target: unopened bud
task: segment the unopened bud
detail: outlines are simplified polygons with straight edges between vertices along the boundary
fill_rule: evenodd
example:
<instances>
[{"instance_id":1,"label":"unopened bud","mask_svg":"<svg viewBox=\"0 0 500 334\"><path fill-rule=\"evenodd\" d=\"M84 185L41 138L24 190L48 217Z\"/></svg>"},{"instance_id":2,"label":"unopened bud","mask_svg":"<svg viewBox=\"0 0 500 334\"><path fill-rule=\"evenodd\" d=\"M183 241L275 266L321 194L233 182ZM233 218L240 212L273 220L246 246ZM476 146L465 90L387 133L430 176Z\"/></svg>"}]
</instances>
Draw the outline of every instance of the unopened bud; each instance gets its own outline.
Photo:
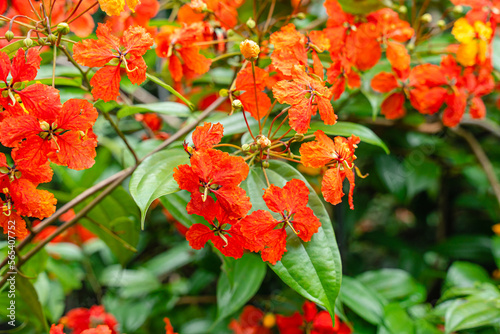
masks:
<instances>
[{"instance_id":1,"label":"unopened bud","mask_svg":"<svg viewBox=\"0 0 500 334\"><path fill-rule=\"evenodd\" d=\"M69 33L70 32L70 28L67 22L62 22L57 25L57 30L60 34L65 35Z\"/></svg>"},{"instance_id":2,"label":"unopened bud","mask_svg":"<svg viewBox=\"0 0 500 334\"><path fill-rule=\"evenodd\" d=\"M260 48L258 44L251 40L246 40L240 43L240 50L245 59L251 61L257 59L258 56L260 52Z\"/></svg>"},{"instance_id":3,"label":"unopened bud","mask_svg":"<svg viewBox=\"0 0 500 334\"><path fill-rule=\"evenodd\" d=\"M255 28L256 24L256 22L251 18L249 18L246 23L247 27L251 29Z\"/></svg>"},{"instance_id":4,"label":"unopened bud","mask_svg":"<svg viewBox=\"0 0 500 334\"><path fill-rule=\"evenodd\" d=\"M262 167L265 168L269 168L269 162L267 161L262 161Z\"/></svg>"},{"instance_id":5,"label":"unopened bud","mask_svg":"<svg viewBox=\"0 0 500 334\"><path fill-rule=\"evenodd\" d=\"M455 14L459 14L463 13L464 9L462 5L458 5L453 7L453 11Z\"/></svg>"},{"instance_id":6,"label":"unopened bud","mask_svg":"<svg viewBox=\"0 0 500 334\"><path fill-rule=\"evenodd\" d=\"M270 139L264 136L262 136L257 139L257 144L258 144L263 148L269 148L271 145L272 144Z\"/></svg>"},{"instance_id":7,"label":"unopened bud","mask_svg":"<svg viewBox=\"0 0 500 334\"><path fill-rule=\"evenodd\" d=\"M28 48L30 48L33 44L33 40L30 38L26 38L24 41L24 45Z\"/></svg>"},{"instance_id":8,"label":"unopened bud","mask_svg":"<svg viewBox=\"0 0 500 334\"><path fill-rule=\"evenodd\" d=\"M53 45L57 40L57 36L53 34L50 34L47 38L49 42Z\"/></svg>"},{"instance_id":9,"label":"unopened bud","mask_svg":"<svg viewBox=\"0 0 500 334\"><path fill-rule=\"evenodd\" d=\"M413 51L415 48L415 44L412 42L411 42L407 44L407 48L409 51Z\"/></svg>"},{"instance_id":10,"label":"unopened bud","mask_svg":"<svg viewBox=\"0 0 500 334\"><path fill-rule=\"evenodd\" d=\"M226 89L222 89L219 91L219 95L222 97L227 97L228 95L228 90Z\"/></svg>"},{"instance_id":11,"label":"unopened bud","mask_svg":"<svg viewBox=\"0 0 500 334\"><path fill-rule=\"evenodd\" d=\"M5 35L6 40L10 42L14 37L15 37L13 32L10 30L6 32Z\"/></svg>"},{"instance_id":12,"label":"unopened bud","mask_svg":"<svg viewBox=\"0 0 500 334\"><path fill-rule=\"evenodd\" d=\"M399 6L398 11L398 12L402 14L406 14L408 10L406 6L402 5L403 6Z\"/></svg>"},{"instance_id":13,"label":"unopened bud","mask_svg":"<svg viewBox=\"0 0 500 334\"><path fill-rule=\"evenodd\" d=\"M237 100L233 100L232 105L233 108L237 110L243 109L242 108L243 106L240 100L236 99Z\"/></svg>"},{"instance_id":14,"label":"unopened bud","mask_svg":"<svg viewBox=\"0 0 500 334\"><path fill-rule=\"evenodd\" d=\"M424 14L420 17L420 21L424 23L428 23L432 22L432 15L430 13L426 13Z\"/></svg>"},{"instance_id":15,"label":"unopened bud","mask_svg":"<svg viewBox=\"0 0 500 334\"><path fill-rule=\"evenodd\" d=\"M303 140L304 138L304 134L298 133L296 133L293 138L294 138L294 140L299 142Z\"/></svg>"},{"instance_id":16,"label":"unopened bud","mask_svg":"<svg viewBox=\"0 0 500 334\"><path fill-rule=\"evenodd\" d=\"M243 144L242 147L242 151L245 152L246 152L250 151L250 147L251 148L249 144Z\"/></svg>"},{"instance_id":17,"label":"unopened bud","mask_svg":"<svg viewBox=\"0 0 500 334\"><path fill-rule=\"evenodd\" d=\"M438 20L437 25L441 30L444 30L446 27L446 22L443 20Z\"/></svg>"},{"instance_id":18,"label":"unopened bud","mask_svg":"<svg viewBox=\"0 0 500 334\"><path fill-rule=\"evenodd\" d=\"M267 313L264 317L262 321L262 325L267 328L271 328L275 326L276 322L276 318L274 314L270 313Z\"/></svg>"},{"instance_id":19,"label":"unopened bud","mask_svg":"<svg viewBox=\"0 0 500 334\"><path fill-rule=\"evenodd\" d=\"M227 29L227 34L228 38L236 36L235 35L235 34L234 30L230 29L228 31Z\"/></svg>"},{"instance_id":20,"label":"unopened bud","mask_svg":"<svg viewBox=\"0 0 500 334\"><path fill-rule=\"evenodd\" d=\"M306 18L306 14L302 12L301 12L297 14L296 17L297 19L302 20Z\"/></svg>"}]
</instances>

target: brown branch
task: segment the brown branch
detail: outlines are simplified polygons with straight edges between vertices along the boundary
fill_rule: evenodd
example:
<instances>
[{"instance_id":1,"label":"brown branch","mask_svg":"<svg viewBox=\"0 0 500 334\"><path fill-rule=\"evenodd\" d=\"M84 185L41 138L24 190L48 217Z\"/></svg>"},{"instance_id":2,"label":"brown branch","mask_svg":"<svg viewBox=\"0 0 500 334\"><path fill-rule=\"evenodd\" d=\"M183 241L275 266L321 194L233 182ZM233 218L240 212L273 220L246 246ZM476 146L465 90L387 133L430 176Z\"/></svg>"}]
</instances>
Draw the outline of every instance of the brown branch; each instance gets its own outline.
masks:
<instances>
[{"instance_id":1,"label":"brown branch","mask_svg":"<svg viewBox=\"0 0 500 334\"><path fill-rule=\"evenodd\" d=\"M463 129L458 127L459 128L451 128L452 131L458 135L466 140L470 147L472 151L476 157L484 171L493 189L495 195L500 207L500 184L496 175L492 164L480 144L474 136L469 132Z\"/></svg>"}]
</instances>

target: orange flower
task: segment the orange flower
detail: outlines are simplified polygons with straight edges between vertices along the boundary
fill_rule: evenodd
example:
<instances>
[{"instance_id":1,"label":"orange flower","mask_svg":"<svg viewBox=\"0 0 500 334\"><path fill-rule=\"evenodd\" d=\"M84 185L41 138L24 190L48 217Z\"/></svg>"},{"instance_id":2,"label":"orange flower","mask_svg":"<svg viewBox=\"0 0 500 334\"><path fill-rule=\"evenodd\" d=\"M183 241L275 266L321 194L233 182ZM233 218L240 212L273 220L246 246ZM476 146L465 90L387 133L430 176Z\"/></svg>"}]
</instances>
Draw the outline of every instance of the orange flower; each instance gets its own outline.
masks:
<instances>
[{"instance_id":1,"label":"orange flower","mask_svg":"<svg viewBox=\"0 0 500 334\"><path fill-rule=\"evenodd\" d=\"M174 178L178 183L180 188L191 192L191 200L188 204L187 209L188 213L193 214L203 215L210 205L210 201L207 201L209 195L213 195L219 203L221 207L236 218L239 218L246 214L251 207L251 204L244 190L238 186L247 176L249 172L249 168L242 158L231 156L227 153L213 149L204 149L193 152L190 160L191 165L179 165L174 171Z\"/></svg>"},{"instance_id":2,"label":"orange flower","mask_svg":"<svg viewBox=\"0 0 500 334\"><path fill-rule=\"evenodd\" d=\"M271 334L271 328L273 324L271 320L271 326L267 326L266 319L269 323L269 316L275 316L271 314L266 315L259 309L251 305L246 305L243 309L238 322L236 319L232 319L229 325L229 329L233 330L234 334Z\"/></svg>"},{"instance_id":3,"label":"orange flower","mask_svg":"<svg viewBox=\"0 0 500 334\"><path fill-rule=\"evenodd\" d=\"M91 128L98 117L96 109L87 100L72 99L65 102L60 109L39 114L29 110L30 114L14 117L9 117L0 123L0 142L5 146L14 147L13 153L17 156L16 162L20 168L35 169L47 163L48 158L54 163L78 170L89 168L94 164L95 150L97 139Z\"/></svg>"},{"instance_id":4,"label":"orange flower","mask_svg":"<svg viewBox=\"0 0 500 334\"><path fill-rule=\"evenodd\" d=\"M315 141L302 144L300 149L301 161L306 167L310 167L319 168L325 166L331 167L325 173L322 183L322 190L325 200L335 205L341 202L341 198L344 196L342 184L346 177L349 181L350 185L349 200L350 208L354 210L353 199L353 193L355 185L354 180L354 161L356 157L354 154L355 149L360 141L358 137L352 136L348 139L338 136L332 141L323 131L319 130L315 132L316 139Z\"/></svg>"},{"instance_id":5,"label":"orange flower","mask_svg":"<svg viewBox=\"0 0 500 334\"><path fill-rule=\"evenodd\" d=\"M96 32L98 39L96 40L88 39L76 44L73 48L75 61L82 65L92 67L101 67L92 78L90 82L93 88L92 92L94 99L101 99L105 101L115 100L119 95L119 85L121 78L121 65L125 65L126 74L133 84L140 84L146 80L146 70L147 66L142 57L148 49L150 49L154 42L150 34L146 32L144 28L139 26L131 26L124 33L123 37L120 39L111 34L110 25L99 24ZM118 65L105 65L112 60L117 60Z\"/></svg>"},{"instance_id":6,"label":"orange flower","mask_svg":"<svg viewBox=\"0 0 500 334\"><path fill-rule=\"evenodd\" d=\"M244 111L248 112L256 119L261 119L266 113L271 106L271 101L267 95L262 91L266 89L267 81L269 76L267 72L261 68L255 67L255 84L254 82L252 70L251 66L249 66L239 72L236 78L235 90L240 92L238 98L242 103ZM256 100L256 94L257 96L257 103Z\"/></svg>"},{"instance_id":7,"label":"orange flower","mask_svg":"<svg viewBox=\"0 0 500 334\"><path fill-rule=\"evenodd\" d=\"M261 251L262 260L269 262L274 265L281 259L286 250L286 227L289 226L303 241L308 242L317 231L321 224L319 220L308 206L308 200L309 190L303 181L296 179L291 179L282 189L272 184L264 192L263 198L268 208L272 211L280 214L282 219L278 220L273 217L268 211L261 210L255 211L241 221L241 231L246 238L253 241L253 247L252 251Z\"/></svg>"},{"instance_id":8,"label":"orange flower","mask_svg":"<svg viewBox=\"0 0 500 334\"><path fill-rule=\"evenodd\" d=\"M210 68L212 61L201 54L200 53L200 46L195 44L207 40L206 33L207 26L201 22L197 22L172 31L169 27L165 29L158 34L156 39L157 45L156 52L158 56L167 58L169 63L168 67L173 80L177 82L181 80L183 76L192 77L196 75L200 75L206 73Z\"/></svg>"},{"instance_id":9,"label":"orange flower","mask_svg":"<svg viewBox=\"0 0 500 334\"><path fill-rule=\"evenodd\" d=\"M72 334L117 334L116 328L118 324L114 316L108 313L106 313L104 307L99 305L93 305L90 309L82 308L71 309L65 316L61 318L60 322L70 329L72 329Z\"/></svg>"},{"instance_id":10,"label":"orange flower","mask_svg":"<svg viewBox=\"0 0 500 334\"><path fill-rule=\"evenodd\" d=\"M164 318L165 326L166 334L177 334L179 333L175 333L170 321L169 318Z\"/></svg>"},{"instance_id":11,"label":"orange flower","mask_svg":"<svg viewBox=\"0 0 500 334\"><path fill-rule=\"evenodd\" d=\"M119 15L124 9L126 4L132 11L136 8L135 7L140 3L140 0L99 0L99 2L101 9L109 15Z\"/></svg>"},{"instance_id":12,"label":"orange flower","mask_svg":"<svg viewBox=\"0 0 500 334\"><path fill-rule=\"evenodd\" d=\"M193 133L192 138L195 150L206 149L211 148L220 142L223 136L223 131L224 129L222 124L218 123L213 124L206 121L203 126L198 126Z\"/></svg>"},{"instance_id":13,"label":"orange flower","mask_svg":"<svg viewBox=\"0 0 500 334\"><path fill-rule=\"evenodd\" d=\"M336 123L337 117L334 113L333 107L330 101L332 97L332 92L326 87L324 82L308 75L301 66L295 66L292 70L292 81L285 80L278 82L273 88L273 93L278 102L291 105L289 112L289 122L291 127L299 133L304 133L308 130L311 116L316 114L316 111L319 110L320 115L325 124L332 125Z\"/></svg>"}]
</instances>

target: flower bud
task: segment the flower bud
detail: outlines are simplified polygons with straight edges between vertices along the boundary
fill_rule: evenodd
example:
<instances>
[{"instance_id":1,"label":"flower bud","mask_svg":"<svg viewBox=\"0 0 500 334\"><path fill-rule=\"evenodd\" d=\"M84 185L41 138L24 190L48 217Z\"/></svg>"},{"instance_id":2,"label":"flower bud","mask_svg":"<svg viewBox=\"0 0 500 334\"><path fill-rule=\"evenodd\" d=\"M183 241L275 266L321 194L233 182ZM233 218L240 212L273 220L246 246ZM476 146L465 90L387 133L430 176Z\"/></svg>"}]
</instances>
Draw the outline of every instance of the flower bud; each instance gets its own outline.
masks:
<instances>
[{"instance_id":1,"label":"flower bud","mask_svg":"<svg viewBox=\"0 0 500 334\"><path fill-rule=\"evenodd\" d=\"M428 23L432 22L432 15L430 13L426 13L424 14L420 17L420 21L424 23Z\"/></svg>"},{"instance_id":2,"label":"flower bud","mask_svg":"<svg viewBox=\"0 0 500 334\"><path fill-rule=\"evenodd\" d=\"M399 6L398 11L401 14L406 14L408 10L406 6L402 5L403 6Z\"/></svg>"},{"instance_id":3,"label":"flower bud","mask_svg":"<svg viewBox=\"0 0 500 334\"><path fill-rule=\"evenodd\" d=\"M10 30L6 32L5 35L6 40L10 42L14 37L14 33Z\"/></svg>"},{"instance_id":4,"label":"flower bud","mask_svg":"<svg viewBox=\"0 0 500 334\"><path fill-rule=\"evenodd\" d=\"M227 31L227 36L228 38L236 36L235 35L235 34L234 30L230 29L228 30Z\"/></svg>"},{"instance_id":5,"label":"flower bud","mask_svg":"<svg viewBox=\"0 0 500 334\"><path fill-rule=\"evenodd\" d=\"M269 162L267 161L262 161L262 167L265 168L269 168Z\"/></svg>"},{"instance_id":6,"label":"flower bud","mask_svg":"<svg viewBox=\"0 0 500 334\"><path fill-rule=\"evenodd\" d=\"M232 105L232 106L235 110L239 110L243 108L243 106L240 100L236 99L237 100L233 100Z\"/></svg>"},{"instance_id":7,"label":"flower bud","mask_svg":"<svg viewBox=\"0 0 500 334\"><path fill-rule=\"evenodd\" d=\"M57 39L57 36L53 34L49 34L47 38L48 40L52 45L56 43Z\"/></svg>"},{"instance_id":8,"label":"flower bud","mask_svg":"<svg viewBox=\"0 0 500 334\"><path fill-rule=\"evenodd\" d=\"M248 39L240 43L240 50L245 59L251 61L257 59L258 56L260 52L260 48L257 43L253 42L255 41L249 40Z\"/></svg>"},{"instance_id":9,"label":"flower bud","mask_svg":"<svg viewBox=\"0 0 500 334\"><path fill-rule=\"evenodd\" d=\"M446 27L446 22L443 20L438 20L437 25L441 30L444 30Z\"/></svg>"},{"instance_id":10,"label":"flower bud","mask_svg":"<svg viewBox=\"0 0 500 334\"><path fill-rule=\"evenodd\" d=\"M250 146L249 144L243 144L242 147L242 151L245 152L249 152L251 147Z\"/></svg>"},{"instance_id":11,"label":"flower bud","mask_svg":"<svg viewBox=\"0 0 500 334\"><path fill-rule=\"evenodd\" d=\"M60 34L65 35L69 33L70 32L70 28L67 22L62 22L57 25L57 30Z\"/></svg>"},{"instance_id":12,"label":"flower bud","mask_svg":"<svg viewBox=\"0 0 500 334\"><path fill-rule=\"evenodd\" d=\"M411 42L407 44L407 47L408 51L413 51L415 49L415 45L414 42Z\"/></svg>"},{"instance_id":13,"label":"flower bud","mask_svg":"<svg viewBox=\"0 0 500 334\"><path fill-rule=\"evenodd\" d=\"M262 325L267 328L271 328L275 326L276 322L276 318L274 314L270 313L267 313L264 317L262 321Z\"/></svg>"},{"instance_id":14,"label":"flower bud","mask_svg":"<svg viewBox=\"0 0 500 334\"><path fill-rule=\"evenodd\" d=\"M298 133L296 133L293 138L294 138L294 140L299 142L303 140L304 138L304 134Z\"/></svg>"},{"instance_id":15,"label":"flower bud","mask_svg":"<svg viewBox=\"0 0 500 334\"><path fill-rule=\"evenodd\" d=\"M221 89L219 92L219 96L223 97L227 97L228 95L228 90L226 89Z\"/></svg>"},{"instance_id":16,"label":"flower bud","mask_svg":"<svg viewBox=\"0 0 500 334\"><path fill-rule=\"evenodd\" d=\"M263 148L269 148L271 145L272 144L270 139L265 136L262 136L257 139L257 144L258 144Z\"/></svg>"},{"instance_id":17,"label":"flower bud","mask_svg":"<svg viewBox=\"0 0 500 334\"><path fill-rule=\"evenodd\" d=\"M462 5L456 5L458 6L454 6L453 9L453 13L458 14L459 14L463 13L464 9Z\"/></svg>"},{"instance_id":18,"label":"flower bud","mask_svg":"<svg viewBox=\"0 0 500 334\"><path fill-rule=\"evenodd\" d=\"M246 23L247 27L251 29L255 28L256 24L256 22L251 18L249 18Z\"/></svg>"},{"instance_id":19,"label":"flower bud","mask_svg":"<svg viewBox=\"0 0 500 334\"><path fill-rule=\"evenodd\" d=\"M30 38L26 38L24 41L24 43L25 47L30 48L33 44L33 40Z\"/></svg>"},{"instance_id":20,"label":"flower bud","mask_svg":"<svg viewBox=\"0 0 500 334\"><path fill-rule=\"evenodd\" d=\"M296 16L297 19L302 20L306 18L306 14L302 12L299 12Z\"/></svg>"}]
</instances>

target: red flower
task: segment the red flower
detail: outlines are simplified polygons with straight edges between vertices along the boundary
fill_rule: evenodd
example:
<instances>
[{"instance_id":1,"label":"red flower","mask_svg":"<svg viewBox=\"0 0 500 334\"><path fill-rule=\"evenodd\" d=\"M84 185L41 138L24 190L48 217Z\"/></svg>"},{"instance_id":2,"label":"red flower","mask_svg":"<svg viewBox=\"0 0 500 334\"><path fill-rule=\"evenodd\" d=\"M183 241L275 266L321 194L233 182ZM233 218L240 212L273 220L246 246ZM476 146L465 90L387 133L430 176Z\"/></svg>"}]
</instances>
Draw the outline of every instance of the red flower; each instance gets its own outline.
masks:
<instances>
[{"instance_id":1,"label":"red flower","mask_svg":"<svg viewBox=\"0 0 500 334\"><path fill-rule=\"evenodd\" d=\"M52 87L41 84L33 84L22 89L22 83L34 80L40 67L41 58L38 50L33 48L25 51L21 47L11 61L6 53L0 51L0 81L4 82L6 87L0 88L0 103L6 111L0 112L0 121L6 117L14 115L16 116L26 114L17 100L17 95L23 103L24 108L29 110L33 113L38 114L45 112L51 113L61 107L58 91ZM12 78L8 81L9 73Z\"/></svg>"},{"instance_id":2,"label":"red flower","mask_svg":"<svg viewBox=\"0 0 500 334\"><path fill-rule=\"evenodd\" d=\"M114 333L109 329L109 327L105 325L99 325L95 328L87 329L81 332L81 334L110 334ZM54 323L51 327L49 334L66 334L63 332L64 326L65 325L61 324L57 325L57 327Z\"/></svg>"},{"instance_id":3,"label":"red flower","mask_svg":"<svg viewBox=\"0 0 500 334\"><path fill-rule=\"evenodd\" d=\"M240 316L238 322L236 319L232 319L229 325L229 329L233 330L234 334L270 334L271 332L270 327L274 325L273 321L271 320L269 325L266 320L266 317L272 317L271 319L274 319L274 315L265 316L264 312L257 308L250 305L244 307L243 311Z\"/></svg>"},{"instance_id":4,"label":"red flower","mask_svg":"<svg viewBox=\"0 0 500 334\"><path fill-rule=\"evenodd\" d=\"M201 22L197 22L184 27L173 30L169 28L164 29L157 35L156 40L157 45L156 52L158 56L168 58L169 63L168 67L173 80L177 82L181 81L182 77L193 77L207 72L210 68L212 61L201 54L200 53L201 47L195 44L197 43L212 39L210 34L208 38L206 32L207 26Z\"/></svg>"},{"instance_id":5,"label":"red flower","mask_svg":"<svg viewBox=\"0 0 500 334\"><path fill-rule=\"evenodd\" d=\"M101 67L92 78L90 82L93 88L92 92L94 99L101 99L105 101L115 100L119 95L119 89L121 65L125 66L127 75L133 84L140 84L146 80L146 70L147 66L142 57L154 42L152 37L143 27L137 26L130 26L124 33L123 37L120 39L111 34L111 30L109 26L104 24L99 24L96 32L98 39L96 40L88 39L76 44L73 49L75 61L82 65L92 67ZM112 60L117 60L118 65L105 65Z\"/></svg>"},{"instance_id":6,"label":"red flower","mask_svg":"<svg viewBox=\"0 0 500 334\"><path fill-rule=\"evenodd\" d=\"M211 197L207 197L206 204L204 211L197 213L204 217L210 225L210 227L198 223L191 226L186 234L186 238L189 242L190 246L195 249L200 249L204 247L206 243L210 240L219 251L226 256L236 258L241 258L244 252L244 248L255 249L252 243L243 236L240 230L239 220L237 219L219 205L219 201L215 202Z\"/></svg>"},{"instance_id":7,"label":"red flower","mask_svg":"<svg viewBox=\"0 0 500 334\"><path fill-rule=\"evenodd\" d=\"M83 308L77 308L70 311L60 320L60 323L65 325L68 329L72 329L72 334L117 334L116 325L117 327L117 322L113 315L106 313L104 307L95 305L89 309ZM94 331L87 331L85 330L96 328Z\"/></svg>"},{"instance_id":8,"label":"red flower","mask_svg":"<svg viewBox=\"0 0 500 334\"><path fill-rule=\"evenodd\" d=\"M17 157L16 164L21 168L36 170L40 166L45 165L48 158L54 163L78 170L89 168L94 164L95 150L97 143L96 137L92 130L92 126L97 118L97 111L88 101L77 99L70 99L61 108L40 113L33 112L29 109L30 114L9 118L0 123L0 142L5 146L14 147L13 154Z\"/></svg>"},{"instance_id":9,"label":"red flower","mask_svg":"<svg viewBox=\"0 0 500 334\"><path fill-rule=\"evenodd\" d=\"M341 137L335 137L335 142L331 139L320 130L315 131L316 141L305 143L300 147L301 161L306 167L319 168L325 166L332 167L325 172L322 184L322 190L325 200L335 205L341 202L344 195L342 185L345 178L349 180L350 185L349 200L350 208L354 210L353 199L353 193L355 185L354 180L354 161L356 158L354 151L360 141L358 137L352 136L348 139Z\"/></svg>"},{"instance_id":10,"label":"red flower","mask_svg":"<svg viewBox=\"0 0 500 334\"><path fill-rule=\"evenodd\" d=\"M202 215L208 205L207 201L209 194L213 194L223 209L232 214L235 218L239 218L245 215L252 206L244 190L238 186L247 176L249 172L249 168L242 158L231 156L227 153L212 149L203 149L193 153L190 160L192 166L186 165L181 165L174 169L174 178L178 183L180 188L191 192L191 199L187 207L188 213Z\"/></svg>"},{"instance_id":11,"label":"red flower","mask_svg":"<svg viewBox=\"0 0 500 334\"><path fill-rule=\"evenodd\" d=\"M267 95L262 91L266 89L267 80L269 76L267 72L261 68L255 67L255 85L254 82L253 75L251 66L248 66L237 74L236 81L235 90L240 92L238 98L242 103L244 111L248 112L256 119L260 119L264 117L271 105L271 101ZM256 94L257 96L257 102L256 102Z\"/></svg>"},{"instance_id":12,"label":"red flower","mask_svg":"<svg viewBox=\"0 0 500 334\"><path fill-rule=\"evenodd\" d=\"M170 318L164 318L165 326L166 334L178 334L174 332L173 328L169 319Z\"/></svg>"},{"instance_id":13,"label":"red flower","mask_svg":"<svg viewBox=\"0 0 500 334\"><path fill-rule=\"evenodd\" d=\"M277 325L281 334L301 334L305 333L312 334L350 334L352 331L346 324L342 323L335 314L335 327L333 324L330 315L327 311L322 311L318 312L316 305L312 302L306 301L303 306L303 315L296 311L292 316L288 317L277 315Z\"/></svg>"},{"instance_id":14,"label":"red flower","mask_svg":"<svg viewBox=\"0 0 500 334\"><path fill-rule=\"evenodd\" d=\"M321 224L319 220L307 205L308 201L309 190L303 181L296 179L292 179L282 188L272 185L264 192L263 199L270 210L281 215L281 219L277 220L267 211L261 210L255 211L241 221L241 230L244 236L251 240L255 243L255 251L261 250L262 259L273 264L280 260L286 250L286 227L290 226L297 236L306 242L310 240L313 234L317 232Z\"/></svg>"},{"instance_id":15,"label":"red flower","mask_svg":"<svg viewBox=\"0 0 500 334\"><path fill-rule=\"evenodd\" d=\"M332 97L332 93L325 85L322 81L308 75L301 66L296 66L291 70L292 77L292 81L284 80L279 82L273 86L273 93L278 102L292 105L288 112L290 126L299 133L305 133L309 128L311 116L316 114L316 111L319 110L320 115L326 124L331 125L335 124L337 119L330 101Z\"/></svg>"},{"instance_id":16,"label":"red flower","mask_svg":"<svg viewBox=\"0 0 500 334\"><path fill-rule=\"evenodd\" d=\"M224 129L222 124L218 123L213 124L209 122L205 122L203 126L198 126L195 130L192 135L192 139L194 146L194 150L208 149L212 147L220 142L223 136L223 131Z\"/></svg>"}]
</instances>

